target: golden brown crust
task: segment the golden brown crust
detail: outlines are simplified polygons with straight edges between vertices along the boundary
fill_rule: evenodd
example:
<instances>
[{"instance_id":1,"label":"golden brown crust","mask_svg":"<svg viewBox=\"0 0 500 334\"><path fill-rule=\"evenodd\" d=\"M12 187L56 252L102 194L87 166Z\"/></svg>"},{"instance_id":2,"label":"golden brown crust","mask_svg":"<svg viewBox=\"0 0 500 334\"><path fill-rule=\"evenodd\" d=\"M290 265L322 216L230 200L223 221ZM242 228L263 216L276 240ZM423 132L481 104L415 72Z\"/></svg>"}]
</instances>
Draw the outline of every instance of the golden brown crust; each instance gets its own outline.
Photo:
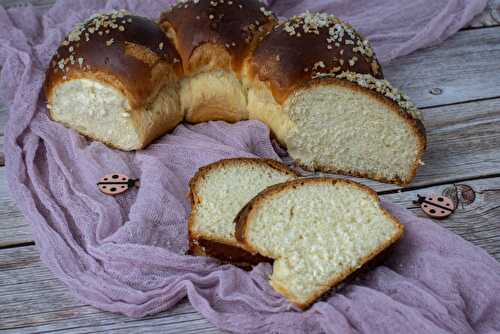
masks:
<instances>
[{"instance_id":1,"label":"golden brown crust","mask_svg":"<svg viewBox=\"0 0 500 334\"><path fill-rule=\"evenodd\" d=\"M305 81L311 80L317 72L339 73L345 71L350 71L363 74L370 74L377 78L383 78L382 70L368 42L351 27L332 15L322 14L306 14L294 17L276 27L271 33L267 35L254 52L247 65L249 78L257 79L268 84L275 99L282 104L295 89ZM316 20L318 24L310 23Z\"/></svg>"},{"instance_id":2,"label":"golden brown crust","mask_svg":"<svg viewBox=\"0 0 500 334\"><path fill-rule=\"evenodd\" d=\"M52 60L48 69L44 86L46 96L50 105L52 93L57 86L67 80L86 78L114 86L129 98L130 105L134 109L144 105L156 94L163 83L176 76L181 74L180 57L172 44L157 24L147 18L131 15L125 12L114 12L99 15L75 27L58 49Z\"/></svg>"},{"instance_id":3,"label":"golden brown crust","mask_svg":"<svg viewBox=\"0 0 500 334\"><path fill-rule=\"evenodd\" d=\"M231 240L220 240L210 239L204 236L199 235L194 231L193 227L195 223L195 219L197 206L202 200L198 195L197 187L201 180L205 178L211 171L222 167L234 164L264 164L283 173L288 174L293 177L300 177L295 171L291 170L285 165L277 161L271 159L251 158L232 158L221 160L200 168L197 172L191 179L189 185L190 190L189 195L191 202L192 211L188 219L188 230L190 246L190 250L195 254L200 252L200 246L204 248L203 253L213 256L225 261L237 264L242 263L256 264L263 261L263 257L259 255L252 255L244 250ZM227 253L221 251L222 247Z\"/></svg>"},{"instance_id":4,"label":"golden brown crust","mask_svg":"<svg viewBox=\"0 0 500 334\"><path fill-rule=\"evenodd\" d=\"M255 209L261 205L268 199L278 194L291 188L313 183L319 184L322 183L329 183L333 185L340 183L344 183L358 188L368 193L375 200L379 203L379 198L375 191L368 187L349 180L342 179L326 178L308 178L293 180L289 181L269 187L260 193L249 202L240 212L235 220L236 226L236 238L246 250L253 254L258 253L254 246L250 243L247 233L248 227L255 213ZM384 243L377 249L367 256L361 259L360 264L357 268L350 268L340 275L331 280L320 289L305 302L294 300L294 296L288 291L286 286L277 282L271 282L271 285L299 308L304 309L308 308L311 304L325 293L373 259L380 253L401 238L404 230L403 225L384 208L380 207L386 217L391 220L397 229L397 233L389 240ZM274 258L271 254L261 254Z\"/></svg>"},{"instance_id":5,"label":"golden brown crust","mask_svg":"<svg viewBox=\"0 0 500 334\"><path fill-rule=\"evenodd\" d=\"M161 15L160 23L167 34L174 42L181 56L186 74L196 73L199 69L224 68L234 70L238 76L244 60L251 52L260 38L276 24L275 16L269 12L264 4L256 0L234 0L230 1L210 0L201 0L199 1L186 1L180 2ZM193 57L196 49L208 44L217 49L213 51L213 57ZM231 58L231 68L227 67L229 63L217 60Z\"/></svg>"}]
</instances>

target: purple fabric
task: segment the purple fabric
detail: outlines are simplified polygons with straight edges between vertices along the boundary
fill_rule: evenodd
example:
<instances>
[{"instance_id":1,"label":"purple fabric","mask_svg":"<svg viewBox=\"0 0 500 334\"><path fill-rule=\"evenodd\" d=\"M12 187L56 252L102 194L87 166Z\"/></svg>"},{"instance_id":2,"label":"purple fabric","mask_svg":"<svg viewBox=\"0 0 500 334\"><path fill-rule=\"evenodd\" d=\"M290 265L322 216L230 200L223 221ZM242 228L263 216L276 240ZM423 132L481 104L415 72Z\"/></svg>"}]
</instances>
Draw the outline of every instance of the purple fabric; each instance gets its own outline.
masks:
<instances>
[{"instance_id":1,"label":"purple fabric","mask_svg":"<svg viewBox=\"0 0 500 334\"><path fill-rule=\"evenodd\" d=\"M5 103L11 107L5 140L8 182L11 192L33 229L33 234L44 262L79 299L101 309L139 317L169 309L186 296L194 307L219 328L237 332L270 333L491 333L500 331L500 264L483 251L430 221L417 218L404 209L389 203L383 204L406 225L406 232L389 261L339 291L331 294L305 312L297 311L268 285L267 278L272 269L270 265L262 264L249 273L229 265L222 266L210 258L183 256L187 246L186 220L190 209L186 196L188 181L199 167L222 158L241 156L255 156L279 159L270 142L268 129L259 122L249 121L231 125L221 122L213 122L191 126L182 125L144 150L136 153L124 153L90 141L48 119L41 92L45 69L58 44L75 23L102 9L125 8L137 13L154 17L167 6L168 1L84 0L78 1L60 1L45 14L30 8L0 9L0 87ZM335 12L355 25L373 41L380 57L385 60L440 41L456 31L485 6L485 0L475 1L456 0L442 1L428 0L275 1L271 4L281 16L307 9ZM141 187L115 198L102 195L94 186L99 177L114 170L141 179Z\"/></svg>"}]
</instances>

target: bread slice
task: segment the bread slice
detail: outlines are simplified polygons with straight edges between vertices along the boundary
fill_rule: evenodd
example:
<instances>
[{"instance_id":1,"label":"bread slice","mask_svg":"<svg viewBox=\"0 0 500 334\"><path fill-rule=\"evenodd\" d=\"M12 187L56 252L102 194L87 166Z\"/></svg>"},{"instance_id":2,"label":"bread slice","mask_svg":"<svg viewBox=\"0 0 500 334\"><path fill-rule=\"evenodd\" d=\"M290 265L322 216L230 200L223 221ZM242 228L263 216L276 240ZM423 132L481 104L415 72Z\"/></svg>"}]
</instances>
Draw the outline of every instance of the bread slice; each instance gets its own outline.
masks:
<instances>
[{"instance_id":1,"label":"bread slice","mask_svg":"<svg viewBox=\"0 0 500 334\"><path fill-rule=\"evenodd\" d=\"M404 227L381 206L376 193L369 188L351 181L328 178L310 178L294 180L267 188L246 205L236 219L236 238L247 251L274 259L273 273L270 280L272 287L300 308L306 308L318 298L400 238Z\"/></svg>"},{"instance_id":2,"label":"bread slice","mask_svg":"<svg viewBox=\"0 0 500 334\"><path fill-rule=\"evenodd\" d=\"M234 235L235 228L234 219L245 204L266 187L292 179L298 176L295 172L291 171L284 165L273 160L248 158L235 158L222 160L201 168L190 181L190 194L192 205L192 209L189 219L190 250L192 254L213 256L225 261L244 266L270 260L258 255L253 256L241 248Z\"/></svg>"}]
</instances>

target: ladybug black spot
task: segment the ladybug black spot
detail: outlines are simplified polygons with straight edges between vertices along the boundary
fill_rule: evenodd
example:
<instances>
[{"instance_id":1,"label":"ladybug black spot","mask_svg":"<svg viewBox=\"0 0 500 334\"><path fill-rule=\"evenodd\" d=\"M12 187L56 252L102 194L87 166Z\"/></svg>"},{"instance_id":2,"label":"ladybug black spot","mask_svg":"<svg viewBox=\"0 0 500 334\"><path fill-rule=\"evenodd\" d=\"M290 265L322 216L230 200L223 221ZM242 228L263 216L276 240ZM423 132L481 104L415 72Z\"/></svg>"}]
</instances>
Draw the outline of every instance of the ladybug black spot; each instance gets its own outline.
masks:
<instances>
[{"instance_id":1,"label":"ladybug black spot","mask_svg":"<svg viewBox=\"0 0 500 334\"><path fill-rule=\"evenodd\" d=\"M117 179L119 176L115 174L116 175L112 175L113 180L114 179Z\"/></svg>"},{"instance_id":2,"label":"ladybug black spot","mask_svg":"<svg viewBox=\"0 0 500 334\"><path fill-rule=\"evenodd\" d=\"M126 186L121 186L122 189L126 188L124 187Z\"/></svg>"},{"instance_id":3,"label":"ladybug black spot","mask_svg":"<svg viewBox=\"0 0 500 334\"><path fill-rule=\"evenodd\" d=\"M108 181L108 178L104 178L104 181Z\"/></svg>"},{"instance_id":4,"label":"ladybug black spot","mask_svg":"<svg viewBox=\"0 0 500 334\"><path fill-rule=\"evenodd\" d=\"M439 197L436 199L440 202L444 201L445 200L441 197Z\"/></svg>"},{"instance_id":5,"label":"ladybug black spot","mask_svg":"<svg viewBox=\"0 0 500 334\"><path fill-rule=\"evenodd\" d=\"M111 192L115 192L116 191L116 187L115 189L114 187L110 189Z\"/></svg>"},{"instance_id":6,"label":"ladybug black spot","mask_svg":"<svg viewBox=\"0 0 500 334\"><path fill-rule=\"evenodd\" d=\"M435 214L437 212L433 209L431 209L430 212L431 214Z\"/></svg>"},{"instance_id":7,"label":"ladybug black spot","mask_svg":"<svg viewBox=\"0 0 500 334\"><path fill-rule=\"evenodd\" d=\"M427 208L429 206L425 204L424 203L424 207Z\"/></svg>"},{"instance_id":8,"label":"ladybug black spot","mask_svg":"<svg viewBox=\"0 0 500 334\"><path fill-rule=\"evenodd\" d=\"M450 204L448 203L446 203L446 206L450 206Z\"/></svg>"},{"instance_id":9,"label":"ladybug black spot","mask_svg":"<svg viewBox=\"0 0 500 334\"><path fill-rule=\"evenodd\" d=\"M128 179L125 177L123 177L122 180L125 181Z\"/></svg>"},{"instance_id":10,"label":"ladybug black spot","mask_svg":"<svg viewBox=\"0 0 500 334\"><path fill-rule=\"evenodd\" d=\"M441 214L445 214L446 212L445 211L441 211Z\"/></svg>"},{"instance_id":11,"label":"ladybug black spot","mask_svg":"<svg viewBox=\"0 0 500 334\"><path fill-rule=\"evenodd\" d=\"M103 190L104 189L108 188L106 186L102 186Z\"/></svg>"}]
</instances>

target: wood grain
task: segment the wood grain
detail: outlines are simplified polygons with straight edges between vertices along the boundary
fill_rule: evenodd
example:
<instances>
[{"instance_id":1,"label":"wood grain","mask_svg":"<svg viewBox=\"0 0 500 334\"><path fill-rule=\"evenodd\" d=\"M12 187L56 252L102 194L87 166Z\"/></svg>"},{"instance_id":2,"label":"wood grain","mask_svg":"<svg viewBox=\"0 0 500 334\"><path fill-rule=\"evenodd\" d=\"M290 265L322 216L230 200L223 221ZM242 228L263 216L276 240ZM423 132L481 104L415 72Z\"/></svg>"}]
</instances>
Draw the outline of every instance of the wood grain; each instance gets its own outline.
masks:
<instances>
[{"instance_id":1,"label":"wood grain","mask_svg":"<svg viewBox=\"0 0 500 334\"><path fill-rule=\"evenodd\" d=\"M6 247L21 243L32 242L31 230L29 223L24 220L23 216L16 206L14 201L10 195L7 186L7 180L5 174L5 168L1 167L0 170L0 247Z\"/></svg>"},{"instance_id":2,"label":"wood grain","mask_svg":"<svg viewBox=\"0 0 500 334\"><path fill-rule=\"evenodd\" d=\"M4 148L4 136L2 135L0 135L0 167L3 167L5 165Z\"/></svg>"},{"instance_id":3,"label":"wood grain","mask_svg":"<svg viewBox=\"0 0 500 334\"><path fill-rule=\"evenodd\" d=\"M444 194L457 201L457 210L448 218L441 221L435 220L436 223L441 225L452 231L474 244L484 249L500 262L500 177L494 177L470 181L464 181L436 186L410 191L406 191L383 195L381 197L394 203L399 204L409 209L418 216L422 217L426 217L422 210L412 202L417 199L417 195Z\"/></svg>"},{"instance_id":4,"label":"wood grain","mask_svg":"<svg viewBox=\"0 0 500 334\"><path fill-rule=\"evenodd\" d=\"M384 72L389 81L406 93L413 99L420 108L459 103L472 100L477 100L496 97L500 97L500 45L500 27L462 31L437 46L417 51L407 56L396 59L388 66L384 66Z\"/></svg>"},{"instance_id":5,"label":"wood grain","mask_svg":"<svg viewBox=\"0 0 500 334\"><path fill-rule=\"evenodd\" d=\"M25 6L29 4L35 7L46 9L50 8L55 2L55 0L0 0L0 5L1 5L6 8L17 6Z\"/></svg>"},{"instance_id":6,"label":"wood grain","mask_svg":"<svg viewBox=\"0 0 500 334\"><path fill-rule=\"evenodd\" d=\"M100 311L79 302L68 293L66 288L40 263L35 246L0 250L0 325L0 330L7 330L11 329L17 333L48 332L67 330L73 333L117 332L128 331L139 333L159 331L173 333L204 332L208 330L218 332L185 301L172 310L143 320L129 319L123 316ZM406 192L382 195L383 198L408 208L419 216L423 216L422 212L412 201L416 199L418 194L426 195L434 193L439 194L446 190L446 194L457 199L458 208L452 216L445 220L436 222L460 235L474 244L483 248L500 261L500 177L453 184L448 184Z\"/></svg>"},{"instance_id":7,"label":"wood grain","mask_svg":"<svg viewBox=\"0 0 500 334\"><path fill-rule=\"evenodd\" d=\"M40 262L38 252L34 246L0 250L0 316L0 331L10 333L49 333L57 331L76 333L119 332L147 333L154 332L182 333L219 332L199 314L192 307L186 300L182 302L172 310L154 316L139 320L131 319L121 315L100 311L94 308L83 304L71 295L63 284L54 278L45 266Z\"/></svg>"},{"instance_id":8,"label":"wood grain","mask_svg":"<svg viewBox=\"0 0 500 334\"><path fill-rule=\"evenodd\" d=\"M5 127L7 123L8 117L8 112L6 107L2 104L1 99L0 101L0 166L4 166L5 162L3 146L4 142L4 137Z\"/></svg>"}]
</instances>

